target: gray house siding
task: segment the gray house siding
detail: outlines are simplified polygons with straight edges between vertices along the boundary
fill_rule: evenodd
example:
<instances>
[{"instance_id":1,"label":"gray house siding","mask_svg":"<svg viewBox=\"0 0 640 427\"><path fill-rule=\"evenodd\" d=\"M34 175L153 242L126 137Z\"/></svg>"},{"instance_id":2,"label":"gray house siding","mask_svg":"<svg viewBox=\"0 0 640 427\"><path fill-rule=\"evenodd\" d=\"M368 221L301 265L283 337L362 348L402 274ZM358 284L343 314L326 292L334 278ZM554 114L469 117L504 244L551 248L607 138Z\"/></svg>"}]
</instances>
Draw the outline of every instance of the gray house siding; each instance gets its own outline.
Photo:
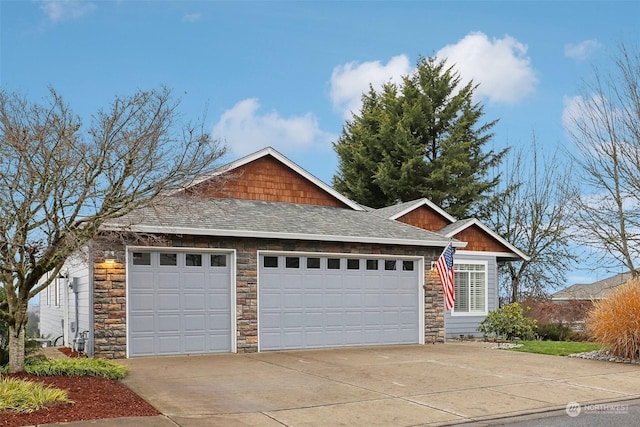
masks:
<instances>
[{"instance_id":1,"label":"gray house siding","mask_svg":"<svg viewBox=\"0 0 640 427\"><path fill-rule=\"evenodd\" d=\"M57 344L61 345L63 341L64 328L62 324L64 317L64 310L63 301L64 295L62 291L64 287L64 279L55 279L53 283L39 294L40 304L40 323L39 327L41 336L50 339L52 343L57 340Z\"/></svg>"},{"instance_id":2,"label":"gray house siding","mask_svg":"<svg viewBox=\"0 0 640 427\"><path fill-rule=\"evenodd\" d=\"M486 262L487 268L487 305L486 312L481 314L476 315L464 313L462 314L455 312L455 304L453 311L445 311L445 333L446 339L459 339L461 335L465 337L472 335L475 337L481 337L484 335L477 330L478 325L483 321L488 313L498 307L499 288L497 269L497 264L495 256L481 255L476 252L472 253L466 253L460 249L456 254L454 262L463 264L466 262L472 263L477 262Z\"/></svg>"},{"instance_id":3,"label":"gray house siding","mask_svg":"<svg viewBox=\"0 0 640 427\"><path fill-rule=\"evenodd\" d=\"M42 336L50 339L53 344L73 347L82 332L91 330L90 295L90 277L88 264L80 258L70 258L64 267L60 276L47 288L40 293L40 331ZM76 316L76 297L78 307Z\"/></svg>"}]
</instances>

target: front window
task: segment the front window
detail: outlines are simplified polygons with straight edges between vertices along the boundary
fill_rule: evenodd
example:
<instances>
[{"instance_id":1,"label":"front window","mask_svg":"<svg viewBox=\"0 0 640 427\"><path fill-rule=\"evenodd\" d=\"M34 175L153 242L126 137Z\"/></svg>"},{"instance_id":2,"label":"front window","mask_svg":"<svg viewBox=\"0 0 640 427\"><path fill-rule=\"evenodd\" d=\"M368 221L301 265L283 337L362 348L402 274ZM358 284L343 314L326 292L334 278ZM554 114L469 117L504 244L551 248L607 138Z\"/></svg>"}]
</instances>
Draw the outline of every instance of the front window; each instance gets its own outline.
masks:
<instances>
[{"instance_id":1,"label":"front window","mask_svg":"<svg viewBox=\"0 0 640 427\"><path fill-rule=\"evenodd\" d=\"M455 295L454 312L460 314L468 313L469 314L486 314L487 310L486 304L487 298L487 265L484 263L455 263L454 266L455 277L454 275Z\"/></svg>"}]
</instances>

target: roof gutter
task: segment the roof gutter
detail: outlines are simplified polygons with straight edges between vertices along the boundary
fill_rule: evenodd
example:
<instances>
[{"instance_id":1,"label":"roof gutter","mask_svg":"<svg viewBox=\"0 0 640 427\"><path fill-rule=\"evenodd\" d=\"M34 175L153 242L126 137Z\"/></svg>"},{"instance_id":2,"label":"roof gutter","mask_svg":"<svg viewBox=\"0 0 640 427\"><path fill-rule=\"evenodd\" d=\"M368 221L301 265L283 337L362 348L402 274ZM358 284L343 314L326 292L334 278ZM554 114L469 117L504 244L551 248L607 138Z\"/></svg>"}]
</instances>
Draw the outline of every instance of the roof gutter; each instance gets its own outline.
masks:
<instances>
[{"instance_id":1,"label":"roof gutter","mask_svg":"<svg viewBox=\"0 0 640 427\"><path fill-rule=\"evenodd\" d=\"M279 232L248 230L204 229L197 228L179 227L147 226L145 225L134 225L126 227L104 226L100 229L107 231L128 231L146 233L196 235L233 237L287 239L296 240L339 242L360 243L368 243L411 246L436 247L445 247L450 243L450 239L434 240L387 238L364 236L353 236L333 235ZM451 242L455 248L463 248L467 246L466 242L454 240Z\"/></svg>"}]
</instances>

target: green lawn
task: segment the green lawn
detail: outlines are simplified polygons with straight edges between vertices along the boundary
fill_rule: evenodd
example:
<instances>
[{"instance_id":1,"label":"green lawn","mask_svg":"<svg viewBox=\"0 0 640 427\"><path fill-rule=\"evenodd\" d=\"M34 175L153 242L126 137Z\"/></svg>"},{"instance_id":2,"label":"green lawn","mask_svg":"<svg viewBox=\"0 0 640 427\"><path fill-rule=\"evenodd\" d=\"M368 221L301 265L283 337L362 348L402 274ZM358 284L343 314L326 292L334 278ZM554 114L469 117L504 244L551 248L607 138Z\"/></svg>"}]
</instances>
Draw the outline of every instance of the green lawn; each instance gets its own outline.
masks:
<instances>
[{"instance_id":1,"label":"green lawn","mask_svg":"<svg viewBox=\"0 0 640 427\"><path fill-rule=\"evenodd\" d=\"M522 341L518 343L524 345L521 347L510 349L514 351L527 352L545 354L563 356L575 353L579 353L599 350L602 348L599 344L587 342L547 341Z\"/></svg>"}]
</instances>

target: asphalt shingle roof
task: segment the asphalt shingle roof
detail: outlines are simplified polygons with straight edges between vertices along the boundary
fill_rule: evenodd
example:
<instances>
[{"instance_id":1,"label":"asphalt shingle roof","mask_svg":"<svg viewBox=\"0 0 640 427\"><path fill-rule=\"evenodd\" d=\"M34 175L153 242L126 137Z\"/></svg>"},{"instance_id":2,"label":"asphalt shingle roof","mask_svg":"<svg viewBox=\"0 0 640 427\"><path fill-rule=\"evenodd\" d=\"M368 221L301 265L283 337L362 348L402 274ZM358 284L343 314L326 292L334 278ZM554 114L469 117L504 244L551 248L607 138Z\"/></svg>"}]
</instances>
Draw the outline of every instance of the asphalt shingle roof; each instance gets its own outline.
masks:
<instances>
[{"instance_id":1,"label":"asphalt shingle roof","mask_svg":"<svg viewBox=\"0 0 640 427\"><path fill-rule=\"evenodd\" d=\"M309 205L233 199L205 199L170 197L163 203L153 208L147 208L119 219L107 224L108 228L130 227L134 230L138 229L153 230L160 233L165 227L169 231L188 230L192 234L202 233L208 235L242 235L262 237L301 238L328 241L356 241L428 246L445 246L450 240L441 235L379 216L371 212L340 208Z\"/></svg>"},{"instance_id":2,"label":"asphalt shingle roof","mask_svg":"<svg viewBox=\"0 0 640 427\"><path fill-rule=\"evenodd\" d=\"M604 298L613 290L617 287L625 283L633 277L630 272L627 273L622 273L606 279L589 284L576 284L557 292L552 295L552 299L557 300L575 299L580 300L595 300Z\"/></svg>"},{"instance_id":3,"label":"asphalt shingle roof","mask_svg":"<svg viewBox=\"0 0 640 427\"><path fill-rule=\"evenodd\" d=\"M405 202L382 208L376 209L375 212L377 215L385 217L390 218L417 204L418 201L414 200L413 201Z\"/></svg>"}]
</instances>

